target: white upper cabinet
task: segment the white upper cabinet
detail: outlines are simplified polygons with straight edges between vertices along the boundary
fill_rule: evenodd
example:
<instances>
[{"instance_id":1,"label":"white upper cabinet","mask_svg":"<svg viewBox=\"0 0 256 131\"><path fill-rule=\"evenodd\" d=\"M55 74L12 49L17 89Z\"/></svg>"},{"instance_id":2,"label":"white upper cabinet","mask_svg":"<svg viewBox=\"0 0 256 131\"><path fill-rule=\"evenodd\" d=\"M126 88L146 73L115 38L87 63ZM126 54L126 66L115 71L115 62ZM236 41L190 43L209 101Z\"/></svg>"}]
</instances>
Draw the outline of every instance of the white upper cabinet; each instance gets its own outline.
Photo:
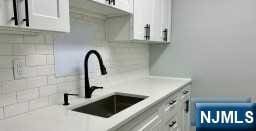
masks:
<instances>
[{"instance_id":1,"label":"white upper cabinet","mask_svg":"<svg viewBox=\"0 0 256 131\"><path fill-rule=\"evenodd\" d=\"M152 2L154 2L152 10L153 10L153 11L152 15L153 14L151 33L152 31L151 39L149 40L156 41L161 41L161 18L162 14L161 13L162 5L161 1L163 0L155 0Z\"/></svg>"},{"instance_id":2,"label":"white upper cabinet","mask_svg":"<svg viewBox=\"0 0 256 131\"><path fill-rule=\"evenodd\" d=\"M30 28L46 30L59 31L64 32L68 32L70 31L69 14L69 0L28 0L28 5L29 25Z\"/></svg>"},{"instance_id":3,"label":"white upper cabinet","mask_svg":"<svg viewBox=\"0 0 256 131\"><path fill-rule=\"evenodd\" d=\"M9 26L26 28L30 29L45 30L51 31L68 32L70 31L69 14L69 0L2 0L0 6L0 18L1 16L0 22L0 26Z\"/></svg>"},{"instance_id":4,"label":"white upper cabinet","mask_svg":"<svg viewBox=\"0 0 256 131\"><path fill-rule=\"evenodd\" d=\"M155 0L154 2L154 6L153 11L154 9L153 15L153 19L152 34L152 38L151 40L155 41L170 42L171 38L171 30L172 24L171 26L172 20L171 22L172 15L171 17L172 7L171 9L172 4L172 0Z\"/></svg>"},{"instance_id":5,"label":"white upper cabinet","mask_svg":"<svg viewBox=\"0 0 256 131\"><path fill-rule=\"evenodd\" d=\"M152 26L153 10L153 4L154 0L134 0L134 4L133 19L133 27L130 28L133 28L133 35L134 33L133 39L139 40L150 39L150 30ZM147 33L146 31L148 28L148 34ZM148 35L148 37L148 38L146 38L147 36L145 35Z\"/></svg>"},{"instance_id":6,"label":"white upper cabinet","mask_svg":"<svg viewBox=\"0 0 256 131\"><path fill-rule=\"evenodd\" d=\"M110 6L114 8L118 8L117 9L131 13L131 8L130 10L131 2L133 0L90 0L101 4L104 4L108 6Z\"/></svg>"},{"instance_id":7,"label":"white upper cabinet","mask_svg":"<svg viewBox=\"0 0 256 131\"><path fill-rule=\"evenodd\" d=\"M107 20L106 23L106 32L107 40L112 41L129 41L157 43L163 43L170 42L171 34L171 6L172 0L134 0L133 7L133 15L126 16L112 17L113 18Z\"/></svg>"},{"instance_id":8,"label":"white upper cabinet","mask_svg":"<svg viewBox=\"0 0 256 131\"><path fill-rule=\"evenodd\" d=\"M132 13L132 5L133 7L132 3L133 5L132 1L134 0L115 0L116 3L115 3L114 7L119 8L117 9L123 10L127 12Z\"/></svg>"},{"instance_id":9,"label":"white upper cabinet","mask_svg":"<svg viewBox=\"0 0 256 131\"><path fill-rule=\"evenodd\" d=\"M162 40L166 42L171 42L172 26L172 0L161 0L161 40Z\"/></svg>"},{"instance_id":10,"label":"white upper cabinet","mask_svg":"<svg viewBox=\"0 0 256 131\"><path fill-rule=\"evenodd\" d=\"M14 25L14 20L10 20L12 19L13 16L14 18L13 8L13 4L11 0L1 0L0 3L0 25Z\"/></svg>"},{"instance_id":11,"label":"white upper cabinet","mask_svg":"<svg viewBox=\"0 0 256 131\"><path fill-rule=\"evenodd\" d=\"M108 3L105 2L109 2L107 0L91 0L95 2L97 2L102 4L108 4ZM110 1L109 1L110 2ZM110 3L109 4L110 4Z\"/></svg>"},{"instance_id":12,"label":"white upper cabinet","mask_svg":"<svg viewBox=\"0 0 256 131\"><path fill-rule=\"evenodd\" d=\"M111 17L116 16L120 16L125 15L132 14L132 4L133 0L72 0L70 1L71 7L71 8L76 10L77 9L80 11L84 11L87 13L94 13L98 15L102 15L108 18Z\"/></svg>"},{"instance_id":13,"label":"white upper cabinet","mask_svg":"<svg viewBox=\"0 0 256 131\"><path fill-rule=\"evenodd\" d=\"M1 0L0 3L0 26L12 26L10 27L18 26L20 22L19 18L20 16L20 12L17 11L20 9L20 2L12 0Z\"/></svg>"}]
</instances>

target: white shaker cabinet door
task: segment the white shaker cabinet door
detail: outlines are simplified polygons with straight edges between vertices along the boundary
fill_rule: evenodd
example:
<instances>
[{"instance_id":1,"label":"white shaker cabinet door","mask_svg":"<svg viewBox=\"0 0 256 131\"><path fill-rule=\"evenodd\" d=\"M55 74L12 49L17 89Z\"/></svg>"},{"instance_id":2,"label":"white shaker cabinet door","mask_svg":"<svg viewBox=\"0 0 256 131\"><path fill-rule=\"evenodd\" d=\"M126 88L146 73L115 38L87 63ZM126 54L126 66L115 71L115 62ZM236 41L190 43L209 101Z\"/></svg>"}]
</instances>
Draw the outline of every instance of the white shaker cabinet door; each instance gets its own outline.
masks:
<instances>
[{"instance_id":1,"label":"white shaker cabinet door","mask_svg":"<svg viewBox=\"0 0 256 131\"><path fill-rule=\"evenodd\" d=\"M121 10L132 13L132 9L131 11L132 7L132 0L116 0L116 4L115 7Z\"/></svg>"},{"instance_id":2,"label":"white shaker cabinet door","mask_svg":"<svg viewBox=\"0 0 256 131\"><path fill-rule=\"evenodd\" d=\"M162 9L161 12L161 34L160 32L161 36L161 40L166 42L170 42L171 38L172 28L172 0L161 0Z\"/></svg>"},{"instance_id":3,"label":"white shaker cabinet door","mask_svg":"<svg viewBox=\"0 0 256 131\"><path fill-rule=\"evenodd\" d=\"M161 21L162 5L161 0L154 0L153 3L154 1L153 8L153 20L151 30L152 33L151 38L150 40L155 41L161 41Z\"/></svg>"},{"instance_id":4,"label":"white shaker cabinet door","mask_svg":"<svg viewBox=\"0 0 256 131\"><path fill-rule=\"evenodd\" d=\"M161 131L161 117L160 119L159 115L154 116L150 121L149 121L144 124L141 128L137 129L137 131Z\"/></svg>"},{"instance_id":5,"label":"white shaker cabinet door","mask_svg":"<svg viewBox=\"0 0 256 131\"><path fill-rule=\"evenodd\" d=\"M29 18L29 23L24 21L23 26L34 29L45 30L53 31L68 32L70 31L69 11L69 0L23 0L23 4L22 2L23 8L23 15L24 19ZM26 12L26 8L27 10L27 15ZM26 1L28 2L26 5Z\"/></svg>"},{"instance_id":6,"label":"white shaker cabinet door","mask_svg":"<svg viewBox=\"0 0 256 131\"><path fill-rule=\"evenodd\" d=\"M91 1L97 2L102 4L106 4L107 0L93 0Z\"/></svg>"},{"instance_id":7,"label":"white shaker cabinet door","mask_svg":"<svg viewBox=\"0 0 256 131\"><path fill-rule=\"evenodd\" d=\"M145 40L145 28L148 23L151 27L152 26L153 10L153 1L155 0L134 0L134 18L133 16L134 26L133 31L134 39L139 40Z\"/></svg>"},{"instance_id":8,"label":"white shaker cabinet door","mask_svg":"<svg viewBox=\"0 0 256 131\"><path fill-rule=\"evenodd\" d=\"M13 0L0 0L0 26L13 26L17 25L20 20L19 21L18 15L19 17L18 12L18 1L16 1L16 3L12 3L15 1ZM15 23L14 12L14 8L16 8L16 25Z\"/></svg>"}]
</instances>

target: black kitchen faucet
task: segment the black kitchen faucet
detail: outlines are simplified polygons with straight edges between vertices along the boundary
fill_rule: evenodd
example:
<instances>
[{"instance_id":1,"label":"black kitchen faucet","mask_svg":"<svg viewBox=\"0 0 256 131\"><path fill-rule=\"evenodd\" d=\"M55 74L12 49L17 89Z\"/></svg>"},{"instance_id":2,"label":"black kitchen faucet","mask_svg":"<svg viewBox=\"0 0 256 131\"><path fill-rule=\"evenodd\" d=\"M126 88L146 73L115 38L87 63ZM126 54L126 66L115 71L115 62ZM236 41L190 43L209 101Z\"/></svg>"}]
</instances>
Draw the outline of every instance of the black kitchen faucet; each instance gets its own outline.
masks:
<instances>
[{"instance_id":1,"label":"black kitchen faucet","mask_svg":"<svg viewBox=\"0 0 256 131\"><path fill-rule=\"evenodd\" d=\"M88 60L91 54L95 54L97 57L99 62L101 73L102 75L106 75L107 73L106 69L103 62L101 55L95 50L90 50L86 55L84 61L84 71L85 87L85 98L91 98L93 92L97 89L101 89L104 87L90 86L88 74Z\"/></svg>"},{"instance_id":2,"label":"black kitchen faucet","mask_svg":"<svg viewBox=\"0 0 256 131\"><path fill-rule=\"evenodd\" d=\"M95 50L90 50L86 55L84 61L84 71L85 87L85 98L91 98L93 92L97 89L103 89L103 87L91 86L90 86L88 74L88 60L91 54L95 54L97 57L99 62L101 73L102 75L106 75L107 73L106 69L103 63L103 61L101 55ZM78 94L71 94L65 93L64 96L64 104L62 105L69 105L68 96L70 95L74 95L78 96Z\"/></svg>"}]
</instances>

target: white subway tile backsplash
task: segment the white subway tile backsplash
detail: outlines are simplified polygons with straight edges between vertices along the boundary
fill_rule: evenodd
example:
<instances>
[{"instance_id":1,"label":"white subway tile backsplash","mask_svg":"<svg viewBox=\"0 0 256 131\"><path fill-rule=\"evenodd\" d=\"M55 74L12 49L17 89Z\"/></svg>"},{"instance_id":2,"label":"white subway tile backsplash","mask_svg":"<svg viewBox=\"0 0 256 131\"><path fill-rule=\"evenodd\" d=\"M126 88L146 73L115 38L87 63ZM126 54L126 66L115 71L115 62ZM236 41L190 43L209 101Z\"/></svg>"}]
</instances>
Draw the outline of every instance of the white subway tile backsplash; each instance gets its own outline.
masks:
<instances>
[{"instance_id":1,"label":"white subway tile backsplash","mask_svg":"<svg viewBox=\"0 0 256 131\"><path fill-rule=\"evenodd\" d=\"M4 112L3 107L0 107L0 120L4 118L4 113L3 110Z\"/></svg>"},{"instance_id":2,"label":"white subway tile backsplash","mask_svg":"<svg viewBox=\"0 0 256 131\"><path fill-rule=\"evenodd\" d=\"M6 44L0 44L0 55L12 55L13 53L13 45L8 43ZM2 61L2 60L1 59L1 61Z\"/></svg>"},{"instance_id":3,"label":"white subway tile backsplash","mask_svg":"<svg viewBox=\"0 0 256 131\"><path fill-rule=\"evenodd\" d=\"M49 98L49 104L51 105L63 103L63 93L55 93L57 94L50 95Z\"/></svg>"},{"instance_id":4,"label":"white subway tile backsplash","mask_svg":"<svg viewBox=\"0 0 256 131\"><path fill-rule=\"evenodd\" d=\"M11 56L0 56L0 68L11 68L12 67L12 63L13 57Z\"/></svg>"},{"instance_id":5,"label":"white subway tile backsplash","mask_svg":"<svg viewBox=\"0 0 256 131\"><path fill-rule=\"evenodd\" d=\"M17 101L20 102L24 102L30 100L35 99L39 97L39 89L38 88L34 88L34 89L25 90L23 91L19 91L17 94Z\"/></svg>"},{"instance_id":6,"label":"white subway tile backsplash","mask_svg":"<svg viewBox=\"0 0 256 131\"><path fill-rule=\"evenodd\" d=\"M43 35L34 35L32 36L25 36L23 42L24 40L25 45L27 43L37 44L38 43L44 43L45 40Z\"/></svg>"},{"instance_id":7,"label":"white subway tile backsplash","mask_svg":"<svg viewBox=\"0 0 256 131\"><path fill-rule=\"evenodd\" d=\"M54 43L54 33L43 32L36 35L32 35L28 36L24 35L4 35L0 34L0 119L4 119L13 116L54 104L58 104L63 103L63 92L74 93L79 93L82 97L84 93L84 84L83 69L81 72L82 75L69 75L60 77L56 77L55 70ZM99 86L103 85L104 87L114 85L125 80L134 79L143 75L146 75L148 71L148 46L144 44L126 43L122 44L117 42L111 43L105 41L104 24L104 20L87 17L84 20L83 17L78 17L73 19L81 18L84 23L92 23L96 25L97 29L97 35L91 39L96 39L90 43L85 42L86 51L93 49L98 50L101 54L108 72L108 75L101 77L98 62L94 55L90 58L89 71L90 81L91 83ZM22 59L26 62L24 79L18 80L14 80L12 66L14 59Z\"/></svg>"},{"instance_id":8,"label":"white subway tile backsplash","mask_svg":"<svg viewBox=\"0 0 256 131\"><path fill-rule=\"evenodd\" d=\"M6 106L5 105L4 112L4 116L6 117L10 117L21 114L27 112L28 112L28 106L29 108L28 103L19 103L17 104Z\"/></svg>"},{"instance_id":9,"label":"white subway tile backsplash","mask_svg":"<svg viewBox=\"0 0 256 131\"><path fill-rule=\"evenodd\" d=\"M13 79L13 73L11 69L1 69L0 67L0 81L14 80Z\"/></svg>"},{"instance_id":10,"label":"white subway tile backsplash","mask_svg":"<svg viewBox=\"0 0 256 131\"><path fill-rule=\"evenodd\" d=\"M35 77L37 77L37 68L39 67L35 66L37 67L32 66L34 67L28 67L26 68L26 72L25 76L30 78Z\"/></svg>"},{"instance_id":11,"label":"white subway tile backsplash","mask_svg":"<svg viewBox=\"0 0 256 131\"><path fill-rule=\"evenodd\" d=\"M54 54L53 53L53 45L51 44L39 44L37 45L36 46L36 50L37 54L50 55Z\"/></svg>"},{"instance_id":12,"label":"white subway tile backsplash","mask_svg":"<svg viewBox=\"0 0 256 131\"><path fill-rule=\"evenodd\" d=\"M55 73L54 70L54 66L39 66L41 67L37 67L36 71L37 69L37 74L38 76L45 75L53 75Z\"/></svg>"},{"instance_id":13,"label":"white subway tile backsplash","mask_svg":"<svg viewBox=\"0 0 256 131\"><path fill-rule=\"evenodd\" d=\"M0 44L5 43L7 43L8 42L10 38L9 35L5 34L1 34L0 37Z\"/></svg>"},{"instance_id":14,"label":"white subway tile backsplash","mask_svg":"<svg viewBox=\"0 0 256 131\"><path fill-rule=\"evenodd\" d=\"M46 62L46 56L44 55L28 55L26 58L26 64L29 66L44 65L46 65L47 60Z\"/></svg>"},{"instance_id":15,"label":"white subway tile backsplash","mask_svg":"<svg viewBox=\"0 0 256 131\"><path fill-rule=\"evenodd\" d=\"M58 85L58 92L60 93L64 93L72 90L79 89L81 87L80 80L76 81L70 82L65 82Z\"/></svg>"},{"instance_id":16,"label":"white subway tile backsplash","mask_svg":"<svg viewBox=\"0 0 256 131\"><path fill-rule=\"evenodd\" d=\"M48 84L52 85L53 84L57 84L58 82L58 80L55 75L50 75L52 76L48 76L47 79Z\"/></svg>"},{"instance_id":17,"label":"white subway tile backsplash","mask_svg":"<svg viewBox=\"0 0 256 131\"><path fill-rule=\"evenodd\" d=\"M0 107L5 105L9 105L14 104L17 102L16 93L15 91L15 93L5 94L1 94L0 97Z\"/></svg>"},{"instance_id":18,"label":"white subway tile backsplash","mask_svg":"<svg viewBox=\"0 0 256 131\"><path fill-rule=\"evenodd\" d=\"M14 44L13 49L14 47L13 52L13 54L16 55L31 55L36 53L35 46L34 44Z\"/></svg>"},{"instance_id":19,"label":"white subway tile backsplash","mask_svg":"<svg viewBox=\"0 0 256 131\"><path fill-rule=\"evenodd\" d=\"M57 86L48 86L46 87L40 87L40 97L48 96L53 94L57 93Z\"/></svg>"},{"instance_id":20,"label":"white subway tile backsplash","mask_svg":"<svg viewBox=\"0 0 256 131\"><path fill-rule=\"evenodd\" d=\"M27 88L28 88L27 83L27 79L20 79L22 80L17 80L7 81L3 82L3 92L6 93L10 93L23 90Z\"/></svg>"},{"instance_id":21,"label":"white subway tile backsplash","mask_svg":"<svg viewBox=\"0 0 256 131\"><path fill-rule=\"evenodd\" d=\"M3 94L3 84L4 83L0 82L0 95Z\"/></svg>"},{"instance_id":22,"label":"white subway tile backsplash","mask_svg":"<svg viewBox=\"0 0 256 131\"><path fill-rule=\"evenodd\" d=\"M47 55L47 64L50 65L54 65L55 61L54 60L54 56L52 55Z\"/></svg>"},{"instance_id":23,"label":"white subway tile backsplash","mask_svg":"<svg viewBox=\"0 0 256 131\"><path fill-rule=\"evenodd\" d=\"M28 88L33 88L45 86L47 85L47 77L45 76L40 76L42 77L37 77L29 78L28 81Z\"/></svg>"},{"instance_id":24,"label":"white subway tile backsplash","mask_svg":"<svg viewBox=\"0 0 256 131\"><path fill-rule=\"evenodd\" d=\"M49 98L48 97L44 97L42 98L36 99L29 102L29 110L32 110L44 107L49 105Z\"/></svg>"},{"instance_id":25,"label":"white subway tile backsplash","mask_svg":"<svg viewBox=\"0 0 256 131\"><path fill-rule=\"evenodd\" d=\"M24 39L23 35L8 35L9 39L8 37L8 42L11 43L22 43Z\"/></svg>"}]
</instances>

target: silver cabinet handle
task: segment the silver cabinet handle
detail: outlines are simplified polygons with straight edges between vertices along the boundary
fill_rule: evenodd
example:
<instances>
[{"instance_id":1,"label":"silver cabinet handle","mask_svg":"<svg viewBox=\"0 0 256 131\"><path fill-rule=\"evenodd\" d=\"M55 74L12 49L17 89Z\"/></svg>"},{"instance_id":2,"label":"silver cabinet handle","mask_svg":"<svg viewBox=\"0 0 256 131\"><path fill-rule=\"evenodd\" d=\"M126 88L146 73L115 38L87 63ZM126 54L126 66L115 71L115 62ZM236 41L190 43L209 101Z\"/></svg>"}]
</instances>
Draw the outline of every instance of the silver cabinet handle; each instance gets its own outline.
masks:
<instances>
[{"instance_id":1,"label":"silver cabinet handle","mask_svg":"<svg viewBox=\"0 0 256 131\"><path fill-rule=\"evenodd\" d=\"M176 121L172 121L172 122L169 126L169 127L173 127L177 122Z\"/></svg>"},{"instance_id":2,"label":"silver cabinet handle","mask_svg":"<svg viewBox=\"0 0 256 131\"><path fill-rule=\"evenodd\" d=\"M169 105L172 105L176 103L178 101L176 100L171 100L173 101L169 102Z\"/></svg>"}]
</instances>

